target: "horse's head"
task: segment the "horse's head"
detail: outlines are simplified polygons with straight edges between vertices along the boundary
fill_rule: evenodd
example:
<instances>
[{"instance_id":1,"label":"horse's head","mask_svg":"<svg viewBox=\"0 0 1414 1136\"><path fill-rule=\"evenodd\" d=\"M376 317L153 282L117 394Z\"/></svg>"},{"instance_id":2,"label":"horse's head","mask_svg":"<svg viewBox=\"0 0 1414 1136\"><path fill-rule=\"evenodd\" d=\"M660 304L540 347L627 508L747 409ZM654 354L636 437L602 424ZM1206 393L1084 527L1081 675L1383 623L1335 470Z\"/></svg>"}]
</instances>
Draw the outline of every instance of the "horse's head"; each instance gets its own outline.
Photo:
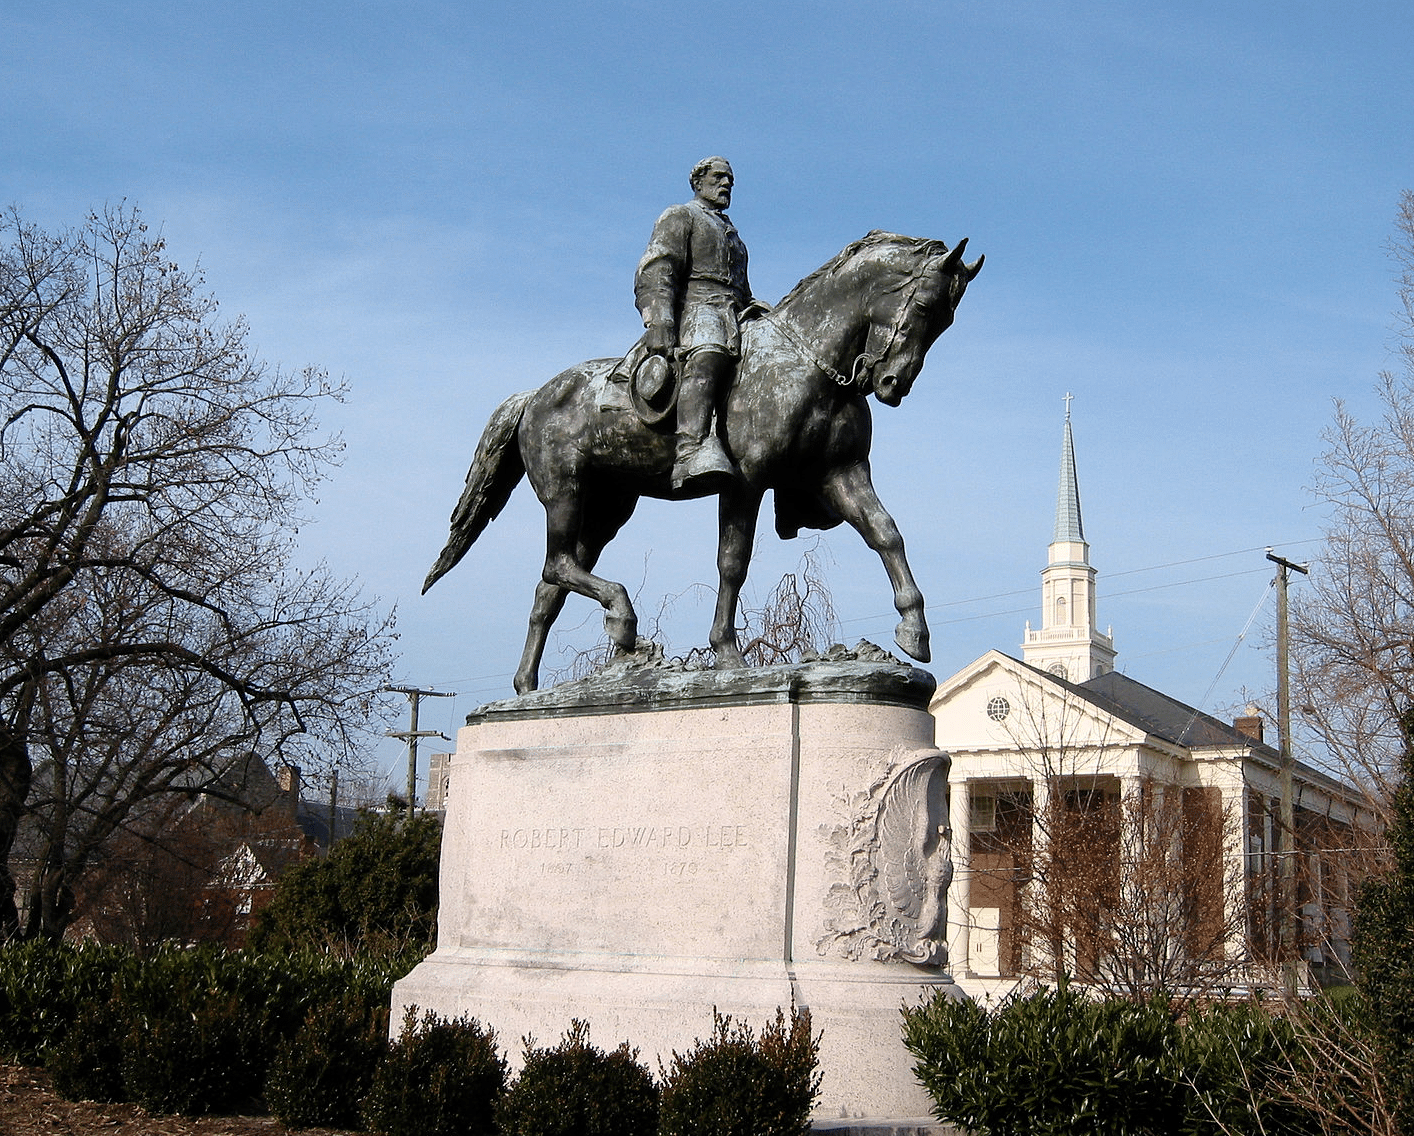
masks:
<instances>
[{"instance_id":1,"label":"horse's head","mask_svg":"<svg viewBox=\"0 0 1414 1136\"><path fill-rule=\"evenodd\" d=\"M982 268L984 256L969 265L962 259L968 241L965 237L950 252L941 242L894 238L898 243L881 262L886 271L867 311L868 328L860 354L854 359L853 378L859 389L870 391L884 404L896 407L909 392L932 345L953 321L955 310L969 283Z\"/></svg>"},{"instance_id":2,"label":"horse's head","mask_svg":"<svg viewBox=\"0 0 1414 1136\"><path fill-rule=\"evenodd\" d=\"M972 265L962 260L966 239L949 252L946 244L875 230L847 247L796 286L776 308L774 320L786 340L823 375L851 393L872 393L885 404L897 406L909 391L933 342L951 325L957 304L984 262L980 256Z\"/></svg>"}]
</instances>

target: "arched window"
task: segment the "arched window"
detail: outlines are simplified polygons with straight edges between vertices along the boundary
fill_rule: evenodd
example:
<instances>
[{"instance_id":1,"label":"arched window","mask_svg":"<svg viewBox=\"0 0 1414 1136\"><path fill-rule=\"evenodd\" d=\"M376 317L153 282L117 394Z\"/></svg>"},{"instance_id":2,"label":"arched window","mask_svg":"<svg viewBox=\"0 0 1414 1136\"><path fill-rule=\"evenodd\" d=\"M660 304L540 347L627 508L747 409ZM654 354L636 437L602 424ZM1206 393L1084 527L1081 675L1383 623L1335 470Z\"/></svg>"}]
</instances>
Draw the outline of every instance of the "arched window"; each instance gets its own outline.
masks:
<instances>
[{"instance_id":1,"label":"arched window","mask_svg":"<svg viewBox=\"0 0 1414 1136\"><path fill-rule=\"evenodd\" d=\"M1067 625L1068 621L1067 616L1067 602L1065 596L1057 596L1055 602L1055 621L1056 625L1061 626Z\"/></svg>"}]
</instances>

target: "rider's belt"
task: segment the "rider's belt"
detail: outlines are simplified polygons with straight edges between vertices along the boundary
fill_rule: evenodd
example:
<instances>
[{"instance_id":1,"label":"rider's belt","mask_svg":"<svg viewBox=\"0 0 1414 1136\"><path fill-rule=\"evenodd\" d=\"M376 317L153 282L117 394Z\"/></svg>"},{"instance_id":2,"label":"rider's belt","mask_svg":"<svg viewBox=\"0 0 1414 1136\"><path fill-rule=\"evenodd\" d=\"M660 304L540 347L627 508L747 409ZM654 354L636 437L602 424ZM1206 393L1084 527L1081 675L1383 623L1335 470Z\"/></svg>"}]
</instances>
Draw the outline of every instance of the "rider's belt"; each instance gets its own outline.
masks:
<instances>
[{"instance_id":1,"label":"rider's belt","mask_svg":"<svg viewBox=\"0 0 1414 1136\"><path fill-rule=\"evenodd\" d=\"M688 275L688 282L689 286L700 282L720 285L730 292L733 296L745 301L745 291L742 281L725 275L700 271L695 269Z\"/></svg>"}]
</instances>

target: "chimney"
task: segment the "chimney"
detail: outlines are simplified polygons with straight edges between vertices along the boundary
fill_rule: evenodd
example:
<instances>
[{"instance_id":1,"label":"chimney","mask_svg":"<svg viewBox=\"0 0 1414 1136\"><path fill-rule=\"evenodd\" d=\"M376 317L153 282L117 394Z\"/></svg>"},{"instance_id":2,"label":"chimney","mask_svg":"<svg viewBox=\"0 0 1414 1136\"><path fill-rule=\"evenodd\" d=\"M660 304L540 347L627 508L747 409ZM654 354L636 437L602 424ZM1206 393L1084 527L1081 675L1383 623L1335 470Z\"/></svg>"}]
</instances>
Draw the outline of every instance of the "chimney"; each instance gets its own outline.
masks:
<instances>
[{"instance_id":1,"label":"chimney","mask_svg":"<svg viewBox=\"0 0 1414 1136\"><path fill-rule=\"evenodd\" d=\"M297 816L301 797L302 784L300 767L289 764L281 766L277 772L276 779L277 785L284 799L284 803L292 816Z\"/></svg>"},{"instance_id":2,"label":"chimney","mask_svg":"<svg viewBox=\"0 0 1414 1136\"><path fill-rule=\"evenodd\" d=\"M1233 722L1234 729L1259 743L1263 742L1263 720L1255 706L1249 705L1244 716L1236 717Z\"/></svg>"}]
</instances>

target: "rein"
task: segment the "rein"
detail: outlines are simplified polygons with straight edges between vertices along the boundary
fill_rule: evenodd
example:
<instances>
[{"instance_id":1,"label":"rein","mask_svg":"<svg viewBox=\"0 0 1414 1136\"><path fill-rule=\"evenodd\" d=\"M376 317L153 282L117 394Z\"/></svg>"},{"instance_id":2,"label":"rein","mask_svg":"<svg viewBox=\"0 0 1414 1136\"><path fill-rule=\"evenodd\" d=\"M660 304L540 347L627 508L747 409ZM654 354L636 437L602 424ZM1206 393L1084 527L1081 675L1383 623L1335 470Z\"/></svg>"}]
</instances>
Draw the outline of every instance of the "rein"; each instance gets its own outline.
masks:
<instances>
[{"instance_id":1,"label":"rein","mask_svg":"<svg viewBox=\"0 0 1414 1136\"><path fill-rule=\"evenodd\" d=\"M874 366L891 352L902 329L903 322L932 264L942 257L934 257L927 261L916 275L906 296L899 306L889 332L888 339L882 351L873 353L867 352L868 340L866 336L866 349L856 356L848 376L824 361L804 342L802 336L785 315L777 311L771 312L768 317L783 335L804 358L842 388L851 388L863 393L872 385ZM869 336L873 334L876 325L871 322Z\"/></svg>"},{"instance_id":2,"label":"rein","mask_svg":"<svg viewBox=\"0 0 1414 1136\"><path fill-rule=\"evenodd\" d=\"M863 354L856 358L853 377L846 376L834 367L820 359L810 347L803 341L798 332L786 317L773 311L768 317L773 324L801 355L817 369L829 377L838 385L845 388L857 386L862 390L864 385L858 381L859 361L864 358Z\"/></svg>"}]
</instances>

